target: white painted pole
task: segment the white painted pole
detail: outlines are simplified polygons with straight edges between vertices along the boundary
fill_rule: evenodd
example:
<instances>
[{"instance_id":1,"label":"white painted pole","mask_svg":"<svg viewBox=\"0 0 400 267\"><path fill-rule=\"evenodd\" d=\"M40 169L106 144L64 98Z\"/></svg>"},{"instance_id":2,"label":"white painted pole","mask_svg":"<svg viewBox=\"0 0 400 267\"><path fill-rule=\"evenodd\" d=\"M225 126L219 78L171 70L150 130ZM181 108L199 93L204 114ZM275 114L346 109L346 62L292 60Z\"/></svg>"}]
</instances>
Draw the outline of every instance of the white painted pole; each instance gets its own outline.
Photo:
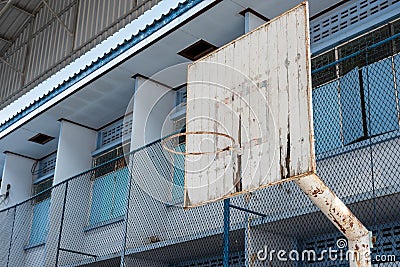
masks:
<instances>
[{"instance_id":1,"label":"white painted pole","mask_svg":"<svg viewBox=\"0 0 400 267\"><path fill-rule=\"evenodd\" d=\"M371 238L371 234L368 230L356 217L351 211L335 194L332 190L328 188L316 174L309 175L293 180L312 201L329 219L343 234L348 240L348 249L353 252L349 255L356 255L354 259L349 259L350 267L371 267L370 250L372 246Z\"/></svg>"}]
</instances>

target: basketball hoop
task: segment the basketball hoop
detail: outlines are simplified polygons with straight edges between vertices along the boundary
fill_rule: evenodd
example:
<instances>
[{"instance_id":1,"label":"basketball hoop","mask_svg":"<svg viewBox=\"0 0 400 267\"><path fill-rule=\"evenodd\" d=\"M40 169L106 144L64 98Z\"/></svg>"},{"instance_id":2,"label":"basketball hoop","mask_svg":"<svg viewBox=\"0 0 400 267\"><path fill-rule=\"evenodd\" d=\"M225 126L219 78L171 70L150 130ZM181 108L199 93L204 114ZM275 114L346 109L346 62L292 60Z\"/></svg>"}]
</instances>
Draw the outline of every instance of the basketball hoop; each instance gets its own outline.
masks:
<instances>
[{"instance_id":1,"label":"basketball hoop","mask_svg":"<svg viewBox=\"0 0 400 267\"><path fill-rule=\"evenodd\" d=\"M218 132L202 131L194 131L190 132L178 133L165 138L161 142L162 147L169 152L175 154L187 156L189 155L194 156L200 155L215 154L222 153L222 152L235 150L235 139L231 136L227 134ZM191 135L196 136L214 136L215 139L219 137L225 139L225 143L229 142L229 144L223 146L212 151L180 151L176 149L179 145L179 138L184 137L186 141L187 139L186 137Z\"/></svg>"}]
</instances>

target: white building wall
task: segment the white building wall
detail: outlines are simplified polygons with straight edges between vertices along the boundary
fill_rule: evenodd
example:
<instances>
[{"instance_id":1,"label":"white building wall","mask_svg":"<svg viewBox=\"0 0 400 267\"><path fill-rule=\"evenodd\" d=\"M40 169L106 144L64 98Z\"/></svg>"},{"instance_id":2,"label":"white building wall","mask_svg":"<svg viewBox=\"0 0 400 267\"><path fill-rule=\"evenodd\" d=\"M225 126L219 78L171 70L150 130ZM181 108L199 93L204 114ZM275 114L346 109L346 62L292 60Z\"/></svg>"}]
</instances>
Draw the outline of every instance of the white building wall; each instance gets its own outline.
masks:
<instances>
[{"instance_id":1,"label":"white building wall","mask_svg":"<svg viewBox=\"0 0 400 267\"><path fill-rule=\"evenodd\" d=\"M92 160L91 153L96 149L97 132L93 130L77 125L68 121L62 120L61 124L59 141L57 153L57 159L55 171L54 184L57 184L79 173L91 168Z\"/></svg>"},{"instance_id":2,"label":"white building wall","mask_svg":"<svg viewBox=\"0 0 400 267\"><path fill-rule=\"evenodd\" d=\"M173 131L173 125L169 117L170 113L174 110L176 93L168 87L154 81L139 76L135 78L135 90L133 108L133 126L131 142L131 150L139 148L153 141L157 140Z\"/></svg>"},{"instance_id":3,"label":"white building wall","mask_svg":"<svg viewBox=\"0 0 400 267\"><path fill-rule=\"evenodd\" d=\"M62 233L63 239L60 247L68 247L70 242L82 244L82 235L78 234L83 232L83 227L86 223L87 215L87 196L90 195L90 179L77 179L73 182L55 187L52 192L49 221L50 223L49 228L48 241L46 244L46 260L45 265L52 266L55 264L61 221L63 221ZM54 184L58 184L74 176L91 168L92 161L91 152L95 150L97 133L96 131L77 125L68 121L62 120L61 123L54 180ZM66 200L65 195L67 184L68 186L67 201L65 205L64 221L62 218L63 205ZM73 204L74 208L68 207ZM74 258L74 255L67 255Z\"/></svg>"},{"instance_id":4,"label":"white building wall","mask_svg":"<svg viewBox=\"0 0 400 267\"><path fill-rule=\"evenodd\" d=\"M32 174L31 170L36 161L35 160L18 155L6 151L6 158L4 167L3 172L2 184L0 194L6 194L7 183L11 185L9 197L0 205L0 209L12 206L25 200L31 197L32 191Z\"/></svg>"}]
</instances>

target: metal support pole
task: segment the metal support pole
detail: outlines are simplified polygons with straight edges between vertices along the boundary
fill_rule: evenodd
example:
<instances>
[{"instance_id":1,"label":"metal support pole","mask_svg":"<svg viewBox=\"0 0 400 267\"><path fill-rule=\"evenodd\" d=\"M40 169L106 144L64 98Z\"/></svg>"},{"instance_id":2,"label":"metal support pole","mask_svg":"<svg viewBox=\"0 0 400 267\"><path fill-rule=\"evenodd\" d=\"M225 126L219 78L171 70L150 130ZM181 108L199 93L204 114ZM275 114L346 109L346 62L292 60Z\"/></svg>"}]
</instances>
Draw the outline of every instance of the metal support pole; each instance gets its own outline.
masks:
<instances>
[{"instance_id":1,"label":"metal support pole","mask_svg":"<svg viewBox=\"0 0 400 267\"><path fill-rule=\"evenodd\" d=\"M60 226L58 242L56 256L56 260L55 267L59 266L58 265L59 258L59 254L61 243L62 232L64 219L65 212L65 208L67 199L67 194L68 186L69 182L67 181L66 183L64 195L64 199L63 203L61 219Z\"/></svg>"},{"instance_id":2,"label":"metal support pole","mask_svg":"<svg viewBox=\"0 0 400 267\"><path fill-rule=\"evenodd\" d=\"M349 259L350 267L371 267L370 250L372 246L371 237L371 233L367 229L355 216L351 211L335 194L332 190L331 191L315 173L311 175L306 176L293 180L301 189L325 215L342 233L348 240L349 249L356 255L356 259Z\"/></svg>"},{"instance_id":3,"label":"metal support pole","mask_svg":"<svg viewBox=\"0 0 400 267\"><path fill-rule=\"evenodd\" d=\"M16 213L17 211L17 207L14 208L13 220L11 232L9 247L7 258L7 267L9 266L10 255L11 253L12 240L14 232L15 222Z\"/></svg>"},{"instance_id":4,"label":"metal support pole","mask_svg":"<svg viewBox=\"0 0 400 267\"><path fill-rule=\"evenodd\" d=\"M245 214L245 245L244 243L245 249L245 265L243 266L250 266L250 262L251 260L249 256L251 255L251 222L252 218L247 211ZM251 194L249 194L245 196L245 206L247 210L250 210L250 204ZM231 207L233 206L232 204Z\"/></svg>"},{"instance_id":5,"label":"metal support pole","mask_svg":"<svg viewBox=\"0 0 400 267\"><path fill-rule=\"evenodd\" d=\"M230 199L228 198L229 199L224 199L224 224L223 243L223 267L229 267L229 242L230 222Z\"/></svg>"},{"instance_id":6,"label":"metal support pole","mask_svg":"<svg viewBox=\"0 0 400 267\"><path fill-rule=\"evenodd\" d=\"M130 203L129 203L131 195L132 188L133 172L133 163L134 153L129 156L128 170L129 176L130 174L129 180L129 184L127 204L127 209L125 215L125 221L124 234L123 232L124 238L123 236L124 239L122 248L121 253L120 267L124 267L125 265L126 244L127 242L128 223L129 215L129 209Z\"/></svg>"}]
</instances>

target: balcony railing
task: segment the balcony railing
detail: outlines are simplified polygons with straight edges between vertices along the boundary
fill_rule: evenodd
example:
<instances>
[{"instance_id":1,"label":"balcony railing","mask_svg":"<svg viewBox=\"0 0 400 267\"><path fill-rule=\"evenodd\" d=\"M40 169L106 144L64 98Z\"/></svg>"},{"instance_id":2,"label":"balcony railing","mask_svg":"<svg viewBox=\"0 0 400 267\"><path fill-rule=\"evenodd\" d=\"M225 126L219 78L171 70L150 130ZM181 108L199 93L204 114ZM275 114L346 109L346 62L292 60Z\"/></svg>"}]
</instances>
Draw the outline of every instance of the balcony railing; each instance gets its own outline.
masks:
<instances>
[{"instance_id":1,"label":"balcony railing","mask_svg":"<svg viewBox=\"0 0 400 267\"><path fill-rule=\"evenodd\" d=\"M172 204L183 198L181 178L182 159L168 153L163 149L159 140L78 175L51 188L51 198L38 202L39 195L0 212L0 266L82 266L94 263L98 266L118 266L121 262L127 266L222 266L223 203L219 202L188 210ZM391 255L400 256L400 185L398 181L400 170L400 155L398 87L400 79L400 59L398 54L392 54L373 62L369 61L371 51L376 52L380 44L364 48L365 64L351 68L337 77L316 86L313 91L314 120L317 156L317 171L322 178L351 209L376 237L372 259L376 261L376 255ZM342 236L339 232L292 182L230 199L232 204L266 215L258 216L231 209L230 242L230 266L245 266L258 261L256 254L266 246L271 249L289 251L293 250L314 249L319 256L325 248L338 249L335 242ZM347 261L339 258L332 263L326 256L318 260L299 260L296 266L316 266L347 265ZM342 64L360 54L356 54L313 71L314 79L329 68L340 69ZM110 172L100 171L125 160L124 167ZM388 263L384 266L399 266L398 257L396 262Z\"/></svg>"}]
</instances>

